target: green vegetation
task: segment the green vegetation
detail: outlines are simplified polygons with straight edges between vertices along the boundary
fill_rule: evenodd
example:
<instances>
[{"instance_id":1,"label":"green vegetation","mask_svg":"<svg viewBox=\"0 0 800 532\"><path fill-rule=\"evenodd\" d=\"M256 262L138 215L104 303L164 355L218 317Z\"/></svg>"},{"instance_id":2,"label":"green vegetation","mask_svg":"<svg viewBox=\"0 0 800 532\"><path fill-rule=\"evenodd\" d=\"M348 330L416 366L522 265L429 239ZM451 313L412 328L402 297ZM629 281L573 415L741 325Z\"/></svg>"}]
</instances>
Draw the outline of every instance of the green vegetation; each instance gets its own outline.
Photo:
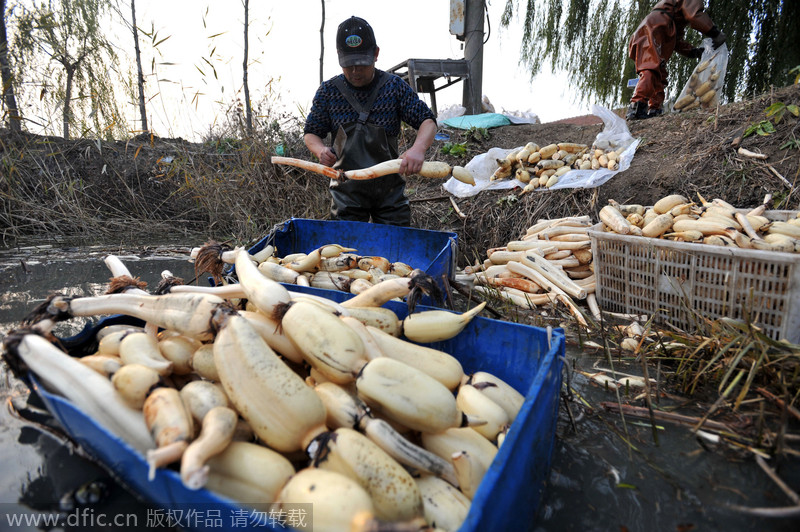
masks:
<instances>
[{"instance_id":1,"label":"green vegetation","mask_svg":"<svg viewBox=\"0 0 800 532\"><path fill-rule=\"evenodd\" d=\"M788 105L783 102L776 102L766 108L765 112L768 118L771 118L776 125L780 123L787 111L796 117L800 116L800 109L797 105L791 104Z\"/></svg>"},{"instance_id":2,"label":"green vegetation","mask_svg":"<svg viewBox=\"0 0 800 532\"><path fill-rule=\"evenodd\" d=\"M452 142L445 143L440 149L440 153L452 156L462 158L467 156L469 152L469 144L476 144L480 145L483 141L488 140L491 136L487 128L477 127L473 126L466 130L463 137L463 142L458 143Z\"/></svg>"},{"instance_id":3,"label":"green vegetation","mask_svg":"<svg viewBox=\"0 0 800 532\"><path fill-rule=\"evenodd\" d=\"M508 28L520 16L523 28L520 63L527 67L532 77L548 66L555 72L559 71L571 74L570 85L583 100L614 106L625 102L632 93L626 87L626 80L636 77L633 63L627 56L630 36L655 3L651 0L547 0L540 2L523 2L519 0L507 0L500 26ZM727 36L727 46L730 52L723 93L730 102L743 94L750 95L766 91L772 86L783 86L799 79L800 45L800 3L795 0L706 0L706 10L717 25ZM670 83L668 97L673 96L684 86L697 62L677 55L668 64ZM695 45L701 41L702 35L687 27L686 38Z\"/></svg>"},{"instance_id":4,"label":"green vegetation","mask_svg":"<svg viewBox=\"0 0 800 532\"><path fill-rule=\"evenodd\" d=\"M52 109L61 109L62 135L69 139L72 130L78 129L78 136L109 139L120 138L128 133L117 104L118 100L114 87L121 73L116 71L118 61L114 48L100 27L108 4L98 0L62 0L58 2L33 1L32 7L17 6L16 31L10 47L14 68L14 90L22 93L21 102L30 102L37 91L39 101Z\"/></svg>"},{"instance_id":5,"label":"green vegetation","mask_svg":"<svg viewBox=\"0 0 800 532\"><path fill-rule=\"evenodd\" d=\"M769 106L765 110L766 120L759 121L748 126L744 131L743 139L753 134L764 136L772 134L776 132L775 126L779 124L784 118L787 112L796 117L800 116L800 106L793 104L788 104L778 101ZM784 149L783 146L779 149Z\"/></svg>"},{"instance_id":6,"label":"green vegetation","mask_svg":"<svg viewBox=\"0 0 800 532\"><path fill-rule=\"evenodd\" d=\"M491 135L487 128L472 126L466 131L465 138L467 142L477 142L479 143L489 139Z\"/></svg>"},{"instance_id":7,"label":"green vegetation","mask_svg":"<svg viewBox=\"0 0 800 532\"><path fill-rule=\"evenodd\" d=\"M789 140L780 146L779 149L783 150L788 149L796 149L800 150L800 139L794 138Z\"/></svg>"},{"instance_id":8,"label":"green vegetation","mask_svg":"<svg viewBox=\"0 0 800 532\"><path fill-rule=\"evenodd\" d=\"M776 132L775 128L771 121L767 120L763 120L756 123L752 124L746 128L744 133L743 138L745 138L755 133L759 135L765 136Z\"/></svg>"},{"instance_id":9,"label":"green vegetation","mask_svg":"<svg viewBox=\"0 0 800 532\"><path fill-rule=\"evenodd\" d=\"M461 157L466 155L467 151L467 142L458 143L446 142L440 149L441 153L457 157Z\"/></svg>"}]
</instances>

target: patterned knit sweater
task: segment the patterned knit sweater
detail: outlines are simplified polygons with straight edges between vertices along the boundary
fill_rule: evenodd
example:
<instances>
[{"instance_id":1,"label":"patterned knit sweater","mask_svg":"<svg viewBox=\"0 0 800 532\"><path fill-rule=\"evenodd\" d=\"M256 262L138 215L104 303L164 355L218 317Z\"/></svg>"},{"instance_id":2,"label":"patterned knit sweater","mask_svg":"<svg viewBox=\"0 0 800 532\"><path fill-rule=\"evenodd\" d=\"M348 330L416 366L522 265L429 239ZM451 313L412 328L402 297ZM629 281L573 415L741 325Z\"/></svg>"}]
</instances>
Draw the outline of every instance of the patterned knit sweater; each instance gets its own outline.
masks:
<instances>
[{"instance_id":1,"label":"patterned knit sweater","mask_svg":"<svg viewBox=\"0 0 800 532\"><path fill-rule=\"evenodd\" d=\"M416 129L428 118L435 120L435 116L426 103L422 101L406 82L399 77L376 69L376 76L370 84L361 88L354 87L345 81L360 103L366 103L370 91L378 79L378 72L391 77L381 89L370 114L368 121L385 129L388 137L398 137L402 121ZM314 97L311 110L306 119L304 133L312 133L324 139L331 132L334 136L340 125L357 121L358 114L350 105L333 82L333 78L324 82L318 89ZM336 77L345 78L342 73Z\"/></svg>"}]
</instances>

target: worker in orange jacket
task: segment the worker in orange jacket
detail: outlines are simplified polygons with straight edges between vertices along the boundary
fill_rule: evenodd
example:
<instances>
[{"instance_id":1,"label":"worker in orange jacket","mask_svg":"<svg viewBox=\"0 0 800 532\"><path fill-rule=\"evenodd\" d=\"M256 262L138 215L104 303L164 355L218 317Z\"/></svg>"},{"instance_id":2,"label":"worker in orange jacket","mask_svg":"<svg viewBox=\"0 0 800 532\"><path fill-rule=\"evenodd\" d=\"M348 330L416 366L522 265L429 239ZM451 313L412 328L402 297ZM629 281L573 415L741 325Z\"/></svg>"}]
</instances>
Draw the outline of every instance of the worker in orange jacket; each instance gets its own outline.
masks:
<instances>
[{"instance_id":1,"label":"worker in orange jacket","mask_svg":"<svg viewBox=\"0 0 800 532\"><path fill-rule=\"evenodd\" d=\"M661 114L667 82L666 63L675 51L687 57L698 59L702 56L702 48L696 48L684 39L685 28L689 26L712 40L715 50L727 40L725 34L719 30L705 11L702 0L660 0L640 24L633 34L629 47L629 56L634 62L639 78L626 115L627 120L650 118Z\"/></svg>"}]
</instances>

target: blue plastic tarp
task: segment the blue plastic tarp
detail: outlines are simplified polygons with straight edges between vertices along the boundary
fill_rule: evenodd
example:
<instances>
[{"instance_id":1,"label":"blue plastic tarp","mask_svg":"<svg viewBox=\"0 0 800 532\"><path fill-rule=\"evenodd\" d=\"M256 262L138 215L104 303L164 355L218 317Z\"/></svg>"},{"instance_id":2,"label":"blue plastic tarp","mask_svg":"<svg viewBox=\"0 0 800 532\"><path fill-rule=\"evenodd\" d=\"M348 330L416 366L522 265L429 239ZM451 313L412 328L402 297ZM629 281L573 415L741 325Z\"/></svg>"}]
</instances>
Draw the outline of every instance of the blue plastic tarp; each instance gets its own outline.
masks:
<instances>
[{"instance_id":1,"label":"blue plastic tarp","mask_svg":"<svg viewBox=\"0 0 800 532\"><path fill-rule=\"evenodd\" d=\"M469 129L473 127L478 128L489 128L509 125L513 122L504 114L494 113L483 113L475 115L463 115L447 119L442 122L443 125L460 129Z\"/></svg>"}]
</instances>

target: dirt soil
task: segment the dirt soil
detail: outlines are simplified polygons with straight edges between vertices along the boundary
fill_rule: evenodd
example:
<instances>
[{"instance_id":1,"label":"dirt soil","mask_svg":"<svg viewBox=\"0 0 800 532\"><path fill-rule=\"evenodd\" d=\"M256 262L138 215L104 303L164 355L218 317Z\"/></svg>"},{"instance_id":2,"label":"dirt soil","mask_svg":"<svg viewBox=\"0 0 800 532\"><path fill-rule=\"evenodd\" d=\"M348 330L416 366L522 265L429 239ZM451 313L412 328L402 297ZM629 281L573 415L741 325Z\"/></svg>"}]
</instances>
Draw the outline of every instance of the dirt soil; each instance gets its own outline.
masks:
<instances>
[{"instance_id":1,"label":"dirt soil","mask_svg":"<svg viewBox=\"0 0 800 532\"><path fill-rule=\"evenodd\" d=\"M459 233L464 261L471 262L470 253L498 246L518 237L537 219L589 213L597 221L596 212L611 199L624 203L652 204L666 194L681 193L697 201L697 192L709 199L721 198L738 207L754 207L761 204L766 194L773 194L773 208L797 210L800 206L797 184L800 169L799 120L787 112L770 135L752 134L742 139L745 129L768 119L764 111L772 104L781 103L787 105L800 103L800 84L772 91L757 98L722 106L716 112L698 111L670 114L655 118L628 123L631 134L641 139L630 168L596 189L567 189L519 196L520 189L482 192L471 198L453 199L465 218L454 216L449 196L437 186L415 180L419 187L411 197L414 206L415 222L425 227L455 230ZM540 145L561 142L592 143L604 126L597 116L590 115L549 123L530 125L514 125L489 129L489 139L477 141L467 140L468 153L460 158L438 155L438 159L462 165L492 147L515 148L532 140ZM448 130L452 142L464 142L470 132L461 130ZM766 155L766 159L756 159L736 153L739 148ZM439 148L448 141L436 141Z\"/></svg>"}]
</instances>

